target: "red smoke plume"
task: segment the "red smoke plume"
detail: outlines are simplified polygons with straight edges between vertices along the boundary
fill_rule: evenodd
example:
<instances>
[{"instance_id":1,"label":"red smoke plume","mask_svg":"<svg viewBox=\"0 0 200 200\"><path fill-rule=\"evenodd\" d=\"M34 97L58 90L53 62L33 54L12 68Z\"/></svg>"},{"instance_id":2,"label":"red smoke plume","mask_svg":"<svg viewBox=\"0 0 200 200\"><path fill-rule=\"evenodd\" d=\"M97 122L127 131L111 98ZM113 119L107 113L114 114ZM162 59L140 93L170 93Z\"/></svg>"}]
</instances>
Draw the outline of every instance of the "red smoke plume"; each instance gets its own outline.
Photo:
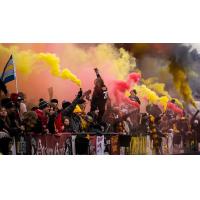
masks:
<instances>
[{"instance_id":1,"label":"red smoke plume","mask_svg":"<svg viewBox=\"0 0 200 200\"><path fill-rule=\"evenodd\" d=\"M125 91L130 89L130 86L126 83L128 82L122 81L115 81L114 83L113 92L115 99L116 103L119 104L121 103L124 96Z\"/></svg>"},{"instance_id":2,"label":"red smoke plume","mask_svg":"<svg viewBox=\"0 0 200 200\"><path fill-rule=\"evenodd\" d=\"M177 114L181 116L183 116L183 110L173 103L172 102L168 102L167 107L167 109L169 109L176 113Z\"/></svg>"},{"instance_id":3,"label":"red smoke plume","mask_svg":"<svg viewBox=\"0 0 200 200\"><path fill-rule=\"evenodd\" d=\"M125 92L129 90L134 84L138 84L139 81L141 77L141 75L142 74L133 72L129 74L127 80L125 81L115 81L114 83L113 92L115 99L115 100L117 104L124 103L128 103L128 104L133 106L134 107L139 108L140 105L136 102L132 101L127 97L125 96Z\"/></svg>"},{"instance_id":4,"label":"red smoke plume","mask_svg":"<svg viewBox=\"0 0 200 200\"><path fill-rule=\"evenodd\" d=\"M131 83L138 84L138 83L141 78L141 74L139 73L132 72L134 73L130 73L128 76L128 80L127 83L128 83L130 87Z\"/></svg>"}]
</instances>

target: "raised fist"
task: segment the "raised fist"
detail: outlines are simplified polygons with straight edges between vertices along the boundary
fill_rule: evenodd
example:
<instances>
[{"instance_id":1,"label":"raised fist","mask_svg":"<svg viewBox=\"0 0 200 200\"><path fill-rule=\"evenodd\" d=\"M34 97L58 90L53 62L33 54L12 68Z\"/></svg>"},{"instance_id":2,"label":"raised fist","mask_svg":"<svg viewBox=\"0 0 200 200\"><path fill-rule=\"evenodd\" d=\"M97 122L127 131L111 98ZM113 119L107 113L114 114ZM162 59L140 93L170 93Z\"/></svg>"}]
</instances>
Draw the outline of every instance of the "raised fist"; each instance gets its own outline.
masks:
<instances>
[{"instance_id":1,"label":"raised fist","mask_svg":"<svg viewBox=\"0 0 200 200\"><path fill-rule=\"evenodd\" d=\"M99 72L98 69L99 68L94 68L94 70L97 74Z\"/></svg>"},{"instance_id":2,"label":"raised fist","mask_svg":"<svg viewBox=\"0 0 200 200\"><path fill-rule=\"evenodd\" d=\"M81 87L80 89L77 96L78 96L79 99L82 95L82 92L83 94Z\"/></svg>"}]
</instances>

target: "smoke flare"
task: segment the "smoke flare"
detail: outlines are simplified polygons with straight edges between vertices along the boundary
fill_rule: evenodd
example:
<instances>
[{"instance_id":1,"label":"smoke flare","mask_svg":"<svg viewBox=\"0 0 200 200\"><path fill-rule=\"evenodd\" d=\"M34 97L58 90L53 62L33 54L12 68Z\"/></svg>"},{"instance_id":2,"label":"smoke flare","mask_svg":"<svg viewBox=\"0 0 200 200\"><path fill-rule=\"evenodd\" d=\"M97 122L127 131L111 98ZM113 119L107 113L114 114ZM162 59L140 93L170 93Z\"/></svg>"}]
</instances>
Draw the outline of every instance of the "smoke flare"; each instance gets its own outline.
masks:
<instances>
[{"instance_id":1,"label":"smoke flare","mask_svg":"<svg viewBox=\"0 0 200 200\"><path fill-rule=\"evenodd\" d=\"M188 83L187 77L185 72L184 68L179 66L178 63L177 64L174 60L170 63L169 68L170 73L173 75L173 80L176 88L179 93L183 98L185 102L190 103L195 107L197 107L196 106L195 102L193 98L191 89Z\"/></svg>"}]
</instances>

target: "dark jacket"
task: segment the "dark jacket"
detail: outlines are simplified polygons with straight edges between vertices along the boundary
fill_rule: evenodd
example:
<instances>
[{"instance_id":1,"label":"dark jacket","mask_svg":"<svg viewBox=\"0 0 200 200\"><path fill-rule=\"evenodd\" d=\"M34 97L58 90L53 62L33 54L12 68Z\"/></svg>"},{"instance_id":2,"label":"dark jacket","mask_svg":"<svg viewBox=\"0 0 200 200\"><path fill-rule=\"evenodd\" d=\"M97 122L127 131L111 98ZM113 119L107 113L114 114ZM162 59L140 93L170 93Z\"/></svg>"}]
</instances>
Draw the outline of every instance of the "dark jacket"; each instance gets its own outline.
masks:
<instances>
[{"instance_id":1,"label":"dark jacket","mask_svg":"<svg viewBox=\"0 0 200 200\"><path fill-rule=\"evenodd\" d=\"M74 100L68 107L61 111L62 113L62 117L66 117L65 116L69 118L70 124L70 130L73 130L73 132L80 132L81 130L81 122L80 118L77 114L73 113L74 110L77 104L78 104L83 100L79 97L76 97Z\"/></svg>"},{"instance_id":2,"label":"dark jacket","mask_svg":"<svg viewBox=\"0 0 200 200\"><path fill-rule=\"evenodd\" d=\"M95 86L92 97L92 103L95 102L105 103L107 101L108 97L108 92L107 88L104 83L104 82L99 73L97 73L97 79L99 79L102 83L101 87Z\"/></svg>"},{"instance_id":3,"label":"dark jacket","mask_svg":"<svg viewBox=\"0 0 200 200\"><path fill-rule=\"evenodd\" d=\"M107 88L105 85L101 87L97 87L97 85L94 89L94 91L92 97L92 102L98 101L99 102L106 102L106 101L108 97L108 93Z\"/></svg>"},{"instance_id":4,"label":"dark jacket","mask_svg":"<svg viewBox=\"0 0 200 200\"><path fill-rule=\"evenodd\" d=\"M56 115L54 114L52 115L50 115L49 118L47 126L50 133L54 134L55 132L55 123Z\"/></svg>"}]
</instances>

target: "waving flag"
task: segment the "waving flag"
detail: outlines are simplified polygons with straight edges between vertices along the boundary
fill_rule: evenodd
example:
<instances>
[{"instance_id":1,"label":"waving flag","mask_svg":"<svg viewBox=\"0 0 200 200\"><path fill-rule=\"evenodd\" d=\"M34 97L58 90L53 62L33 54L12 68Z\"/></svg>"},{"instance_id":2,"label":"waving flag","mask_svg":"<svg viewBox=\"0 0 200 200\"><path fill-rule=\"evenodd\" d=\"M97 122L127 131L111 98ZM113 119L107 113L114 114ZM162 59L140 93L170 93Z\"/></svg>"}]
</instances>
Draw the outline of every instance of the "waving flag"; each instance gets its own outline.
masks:
<instances>
[{"instance_id":1,"label":"waving flag","mask_svg":"<svg viewBox=\"0 0 200 200\"><path fill-rule=\"evenodd\" d=\"M15 80L16 76L16 73L13 59L12 55L11 55L6 65L5 66L2 74L1 79L4 83L5 84L11 81Z\"/></svg>"}]
</instances>

